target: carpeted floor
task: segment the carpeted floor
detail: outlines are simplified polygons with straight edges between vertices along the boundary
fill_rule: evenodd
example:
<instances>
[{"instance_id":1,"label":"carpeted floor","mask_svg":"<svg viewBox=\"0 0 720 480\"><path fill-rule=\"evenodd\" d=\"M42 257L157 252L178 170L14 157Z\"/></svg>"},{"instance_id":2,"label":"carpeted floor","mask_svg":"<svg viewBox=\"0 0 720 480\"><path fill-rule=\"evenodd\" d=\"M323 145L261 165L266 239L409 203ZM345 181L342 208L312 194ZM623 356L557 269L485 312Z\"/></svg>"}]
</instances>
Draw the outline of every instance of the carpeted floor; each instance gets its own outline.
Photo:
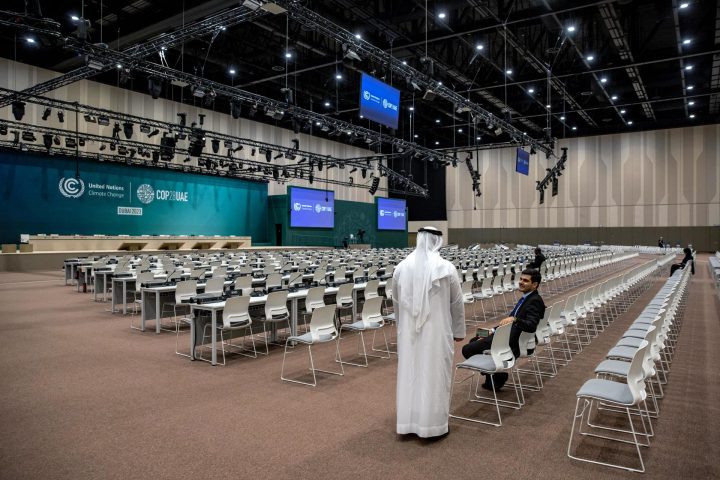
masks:
<instances>
[{"instance_id":1,"label":"carpeted floor","mask_svg":"<svg viewBox=\"0 0 720 480\"><path fill-rule=\"evenodd\" d=\"M590 377L595 366L666 278L658 276L627 314L617 320L538 393L526 393L527 405L520 411L503 410L503 427L497 428L451 420L450 435L433 441L395 435L395 388L396 360L372 360L368 369L347 366L345 377L320 375L317 389L280 382L281 349L256 359L234 357L222 368L176 356L174 334L140 333L129 328L130 317L106 313L107 304L92 302L92 296L65 285L60 272L0 273L0 357L2 361L0 403L0 479L299 478L398 478L591 479L638 478L634 474L574 461L565 456L577 389ZM692 283L685 319L651 448L644 450L648 479L720 478L720 470L714 454L720 444L720 389L716 367L720 364L720 308L707 270L707 256L700 256ZM308 359L300 349L288 357L289 375L302 375ZM316 367L335 368L331 348L316 348ZM343 353L349 355L356 345L350 340L343 344Z\"/></svg>"}]
</instances>

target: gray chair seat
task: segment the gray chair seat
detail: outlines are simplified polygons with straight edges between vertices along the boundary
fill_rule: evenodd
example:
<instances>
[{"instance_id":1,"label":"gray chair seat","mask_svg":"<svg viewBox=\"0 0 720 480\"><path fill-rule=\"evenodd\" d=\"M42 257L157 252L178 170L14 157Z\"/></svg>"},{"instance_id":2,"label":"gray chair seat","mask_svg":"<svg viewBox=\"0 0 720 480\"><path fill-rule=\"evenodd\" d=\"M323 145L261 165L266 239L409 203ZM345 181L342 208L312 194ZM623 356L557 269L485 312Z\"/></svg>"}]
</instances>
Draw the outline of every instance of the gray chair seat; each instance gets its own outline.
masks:
<instances>
[{"instance_id":1,"label":"gray chair seat","mask_svg":"<svg viewBox=\"0 0 720 480\"><path fill-rule=\"evenodd\" d=\"M485 372L493 373L497 371L495 363L491 355L484 355L480 354L478 355L474 355L468 359L461 363L457 365L457 368L461 368L475 370Z\"/></svg>"},{"instance_id":2,"label":"gray chair seat","mask_svg":"<svg viewBox=\"0 0 720 480\"><path fill-rule=\"evenodd\" d=\"M643 340L642 338L634 337L625 337L618 341L616 345L618 347L624 347L639 348L641 343Z\"/></svg>"},{"instance_id":3,"label":"gray chair seat","mask_svg":"<svg viewBox=\"0 0 720 480\"><path fill-rule=\"evenodd\" d=\"M333 340L334 336L330 334L320 334L318 338L314 340L312 337L311 331L302 335L298 336L291 336L287 338L287 342L298 342L306 344L313 344L317 342L323 342Z\"/></svg>"},{"instance_id":4,"label":"gray chair seat","mask_svg":"<svg viewBox=\"0 0 720 480\"><path fill-rule=\"evenodd\" d=\"M596 379L592 379L585 382L576 395L578 397L584 397L614 402L623 405L633 405L633 397L628 386L625 384L608 380Z\"/></svg>"},{"instance_id":5,"label":"gray chair seat","mask_svg":"<svg viewBox=\"0 0 720 480\"><path fill-rule=\"evenodd\" d=\"M630 337L637 338L645 338L646 335L647 337L647 328L631 328L624 333L622 338L626 338Z\"/></svg>"},{"instance_id":6,"label":"gray chair seat","mask_svg":"<svg viewBox=\"0 0 720 480\"><path fill-rule=\"evenodd\" d=\"M607 357L626 359L630 362L637 351L637 348L624 346L616 346L611 349L606 356Z\"/></svg>"},{"instance_id":7,"label":"gray chair seat","mask_svg":"<svg viewBox=\"0 0 720 480\"><path fill-rule=\"evenodd\" d=\"M343 324L340 328L355 331L378 329L382 327L381 323L375 322L370 322L366 326L363 321L358 321L351 324Z\"/></svg>"},{"instance_id":8,"label":"gray chair seat","mask_svg":"<svg viewBox=\"0 0 720 480\"><path fill-rule=\"evenodd\" d=\"M626 377L630 367L630 363L625 361L617 360L605 360L596 367L595 372L597 374L609 374Z\"/></svg>"}]
</instances>

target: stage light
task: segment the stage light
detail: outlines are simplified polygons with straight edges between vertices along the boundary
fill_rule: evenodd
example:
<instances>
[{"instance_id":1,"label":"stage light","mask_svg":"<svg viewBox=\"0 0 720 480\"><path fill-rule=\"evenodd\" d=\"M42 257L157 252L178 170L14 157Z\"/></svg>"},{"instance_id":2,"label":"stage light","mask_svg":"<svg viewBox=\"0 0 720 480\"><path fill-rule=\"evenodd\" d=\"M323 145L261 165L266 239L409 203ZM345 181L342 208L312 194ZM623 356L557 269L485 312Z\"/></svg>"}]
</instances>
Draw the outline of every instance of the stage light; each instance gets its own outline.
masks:
<instances>
[{"instance_id":1,"label":"stage light","mask_svg":"<svg viewBox=\"0 0 720 480\"><path fill-rule=\"evenodd\" d=\"M148 137L153 137L159 134L160 133L159 129L154 129L150 134L149 132Z\"/></svg>"},{"instance_id":2,"label":"stage light","mask_svg":"<svg viewBox=\"0 0 720 480\"><path fill-rule=\"evenodd\" d=\"M369 191L370 195L374 195L377 191L378 187L379 187L380 179L379 177L373 177Z\"/></svg>"},{"instance_id":3,"label":"stage light","mask_svg":"<svg viewBox=\"0 0 720 480\"><path fill-rule=\"evenodd\" d=\"M213 153L217 154L219 150L220 144L220 143L218 139L212 139L211 141L211 145Z\"/></svg>"},{"instance_id":4,"label":"stage light","mask_svg":"<svg viewBox=\"0 0 720 480\"><path fill-rule=\"evenodd\" d=\"M230 103L230 109L231 115L233 119L239 119L241 115L241 104L239 100L235 99L233 99Z\"/></svg>"},{"instance_id":5,"label":"stage light","mask_svg":"<svg viewBox=\"0 0 720 480\"><path fill-rule=\"evenodd\" d=\"M157 99L162 92L162 81L158 78L150 76L152 77L148 77L148 92L153 99Z\"/></svg>"},{"instance_id":6,"label":"stage light","mask_svg":"<svg viewBox=\"0 0 720 480\"><path fill-rule=\"evenodd\" d=\"M48 151L49 152L52 146L53 142L53 135L51 134L43 134L43 141L44 145Z\"/></svg>"},{"instance_id":7,"label":"stage light","mask_svg":"<svg viewBox=\"0 0 720 480\"><path fill-rule=\"evenodd\" d=\"M131 122L124 122L123 125L123 131L126 138L126 139L130 139L132 137L134 124Z\"/></svg>"},{"instance_id":8,"label":"stage light","mask_svg":"<svg viewBox=\"0 0 720 480\"><path fill-rule=\"evenodd\" d=\"M12 113L16 121L21 121L25 113L25 102L18 101L14 101L13 103L12 101Z\"/></svg>"},{"instance_id":9,"label":"stage light","mask_svg":"<svg viewBox=\"0 0 720 480\"><path fill-rule=\"evenodd\" d=\"M47 121L49 117L51 114L51 108L47 107L44 111L42 118L43 121Z\"/></svg>"}]
</instances>

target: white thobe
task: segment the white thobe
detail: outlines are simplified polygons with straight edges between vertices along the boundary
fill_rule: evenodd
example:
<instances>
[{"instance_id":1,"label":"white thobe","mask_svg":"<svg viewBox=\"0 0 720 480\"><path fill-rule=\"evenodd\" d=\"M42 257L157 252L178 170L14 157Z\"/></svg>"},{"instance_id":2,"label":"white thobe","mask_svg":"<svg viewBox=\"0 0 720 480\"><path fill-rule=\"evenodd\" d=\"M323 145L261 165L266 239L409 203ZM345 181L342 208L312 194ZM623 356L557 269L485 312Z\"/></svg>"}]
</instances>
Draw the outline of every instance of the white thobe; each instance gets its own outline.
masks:
<instances>
[{"instance_id":1,"label":"white thobe","mask_svg":"<svg viewBox=\"0 0 720 480\"><path fill-rule=\"evenodd\" d=\"M421 437L431 437L447 434L454 352L454 338L464 338L466 333L464 306L460 283L455 266L443 259L436 268L442 270L434 276L441 277L433 283L429 296L431 315L418 332L409 312L404 312L399 303L395 302L397 324L398 375L397 380L397 433L402 434L414 433ZM408 276L412 274L401 262L394 271L393 282L395 292L394 299L401 298L403 283L411 281Z\"/></svg>"}]
</instances>

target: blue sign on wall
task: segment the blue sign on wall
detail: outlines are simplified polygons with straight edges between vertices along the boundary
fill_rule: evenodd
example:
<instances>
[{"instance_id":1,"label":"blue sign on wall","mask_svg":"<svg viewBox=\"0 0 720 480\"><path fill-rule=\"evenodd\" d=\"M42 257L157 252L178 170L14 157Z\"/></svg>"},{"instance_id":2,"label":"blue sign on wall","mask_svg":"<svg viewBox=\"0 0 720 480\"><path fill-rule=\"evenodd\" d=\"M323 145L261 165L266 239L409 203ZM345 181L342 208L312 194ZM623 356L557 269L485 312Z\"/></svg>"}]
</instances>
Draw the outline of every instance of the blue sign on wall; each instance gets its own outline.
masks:
<instances>
[{"instance_id":1,"label":"blue sign on wall","mask_svg":"<svg viewBox=\"0 0 720 480\"><path fill-rule=\"evenodd\" d=\"M516 159L516 172L526 175L529 175L529 152L528 152L521 148L517 148Z\"/></svg>"},{"instance_id":2,"label":"blue sign on wall","mask_svg":"<svg viewBox=\"0 0 720 480\"><path fill-rule=\"evenodd\" d=\"M400 92L389 85L366 74L362 73L360 93L360 114L369 119L377 122L391 128L397 129L398 123Z\"/></svg>"},{"instance_id":3,"label":"blue sign on wall","mask_svg":"<svg viewBox=\"0 0 720 480\"><path fill-rule=\"evenodd\" d=\"M77 177L75 159L3 152L0 156L0 195L3 205L0 221L2 243L16 243L21 233L104 235L250 235L253 242L266 242L268 209L267 184L256 182L156 169L80 160Z\"/></svg>"},{"instance_id":4,"label":"blue sign on wall","mask_svg":"<svg viewBox=\"0 0 720 480\"><path fill-rule=\"evenodd\" d=\"M290 187L290 227L334 228L334 192L327 190L320 190L295 187Z\"/></svg>"}]
</instances>

